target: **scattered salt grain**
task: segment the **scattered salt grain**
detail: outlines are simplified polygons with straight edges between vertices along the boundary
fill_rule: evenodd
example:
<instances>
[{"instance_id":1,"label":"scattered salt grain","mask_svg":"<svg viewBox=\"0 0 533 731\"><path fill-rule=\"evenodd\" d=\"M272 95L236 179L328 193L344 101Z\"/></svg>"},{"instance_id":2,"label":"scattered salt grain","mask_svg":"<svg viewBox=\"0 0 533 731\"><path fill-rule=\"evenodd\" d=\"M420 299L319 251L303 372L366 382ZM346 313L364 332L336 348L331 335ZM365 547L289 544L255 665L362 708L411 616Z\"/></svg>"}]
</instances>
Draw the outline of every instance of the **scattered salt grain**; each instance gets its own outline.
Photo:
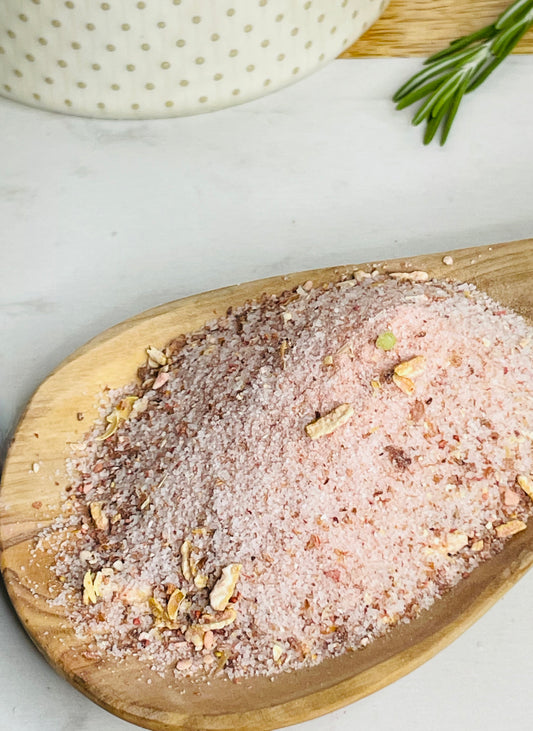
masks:
<instances>
[{"instance_id":1,"label":"scattered salt grain","mask_svg":"<svg viewBox=\"0 0 533 731\"><path fill-rule=\"evenodd\" d=\"M423 271L414 271L410 272L393 272L389 274L390 277L399 281L424 282L429 280L429 276L427 272Z\"/></svg>"},{"instance_id":2,"label":"scattered salt grain","mask_svg":"<svg viewBox=\"0 0 533 731\"><path fill-rule=\"evenodd\" d=\"M168 372L160 371L157 376L152 386L152 390L157 390L167 383L170 377Z\"/></svg>"}]
</instances>

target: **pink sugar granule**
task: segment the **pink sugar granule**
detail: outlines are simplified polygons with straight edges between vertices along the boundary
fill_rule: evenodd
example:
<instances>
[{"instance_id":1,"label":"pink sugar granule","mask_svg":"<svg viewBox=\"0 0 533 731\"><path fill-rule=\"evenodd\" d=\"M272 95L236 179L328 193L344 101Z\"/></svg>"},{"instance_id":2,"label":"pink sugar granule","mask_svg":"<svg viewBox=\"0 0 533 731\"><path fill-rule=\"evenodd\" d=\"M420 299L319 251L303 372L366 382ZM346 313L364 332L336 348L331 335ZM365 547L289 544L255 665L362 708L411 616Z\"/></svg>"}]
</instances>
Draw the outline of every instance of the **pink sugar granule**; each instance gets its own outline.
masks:
<instances>
[{"instance_id":1,"label":"pink sugar granule","mask_svg":"<svg viewBox=\"0 0 533 731\"><path fill-rule=\"evenodd\" d=\"M267 297L232 312L198 332L177 338L164 349L163 366L153 362L140 370L141 382L120 393L140 397L135 409L109 438L99 441L101 423L87 435L83 452L73 455L73 489L65 503L65 514L56 524L55 570L65 583L58 597L80 636L91 637L94 651L119 657L132 653L160 672L172 666L178 674L223 672L232 677L268 674L313 663L365 645L397 623L412 620L462 578L504 546L495 529L508 521L526 521L533 505L529 496L516 484L517 476L533 474L533 332L526 322L469 285L438 282L414 283L375 278ZM210 593L225 566L242 565L228 612L209 610ZM343 404L351 406L349 419L329 434L311 440L305 426ZM396 366L420 355L424 366L411 380L413 392L405 392L392 377ZM82 603L84 576L93 581L102 570L97 600ZM177 588L185 596L173 621L168 617L167 602ZM397 339L390 351L376 346L376 339L386 331ZM208 634L206 622L234 616L232 622ZM98 503L109 525L99 528L91 512ZM189 541L191 553L184 568L183 543Z\"/></svg>"}]
</instances>

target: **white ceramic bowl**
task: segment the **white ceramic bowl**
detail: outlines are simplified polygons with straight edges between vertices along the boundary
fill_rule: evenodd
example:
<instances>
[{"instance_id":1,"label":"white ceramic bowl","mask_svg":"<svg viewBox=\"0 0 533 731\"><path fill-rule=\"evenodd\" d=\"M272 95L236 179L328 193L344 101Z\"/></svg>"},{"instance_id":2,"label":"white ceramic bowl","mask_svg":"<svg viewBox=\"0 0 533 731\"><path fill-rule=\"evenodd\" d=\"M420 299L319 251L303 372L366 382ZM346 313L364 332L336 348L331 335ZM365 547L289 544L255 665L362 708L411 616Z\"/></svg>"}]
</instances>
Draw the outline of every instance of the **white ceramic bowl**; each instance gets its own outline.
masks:
<instances>
[{"instance_id":1,"label":"white ceramic bowl","mask_svg":"<svg viewBox=\"0 0 533 731\"><path fill-rule=\"evenodd\" d=\"M297 80L334 58L364 32L388 4L388 0L140 0L0 0L0 94L21 102L59 112L95 117L120 118L145 118L184 115L217 109L249 100Z\"/></svg>"}]
</instances>

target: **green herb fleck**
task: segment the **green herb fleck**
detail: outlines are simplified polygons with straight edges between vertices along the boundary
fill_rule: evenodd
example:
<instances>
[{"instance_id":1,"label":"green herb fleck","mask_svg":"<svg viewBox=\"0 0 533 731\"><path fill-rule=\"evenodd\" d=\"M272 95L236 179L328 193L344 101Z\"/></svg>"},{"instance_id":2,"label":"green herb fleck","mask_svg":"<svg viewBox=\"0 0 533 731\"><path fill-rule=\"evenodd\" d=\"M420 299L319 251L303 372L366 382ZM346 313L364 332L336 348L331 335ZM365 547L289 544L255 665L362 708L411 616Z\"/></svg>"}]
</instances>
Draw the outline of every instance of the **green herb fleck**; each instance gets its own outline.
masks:
<instances>
[{"instance_id":1,"label":"green herb fleck","mask_svg":"<svg viewBox=\"0 0 533 731\"><path fill-rule=\"evenodd\" d=\"M393 349L397 341L396 336L391 331L387 331L380 334L377 338L375 343L376 347L380 349L385 351L389 351Z\"/></svg>"}]
</instances>

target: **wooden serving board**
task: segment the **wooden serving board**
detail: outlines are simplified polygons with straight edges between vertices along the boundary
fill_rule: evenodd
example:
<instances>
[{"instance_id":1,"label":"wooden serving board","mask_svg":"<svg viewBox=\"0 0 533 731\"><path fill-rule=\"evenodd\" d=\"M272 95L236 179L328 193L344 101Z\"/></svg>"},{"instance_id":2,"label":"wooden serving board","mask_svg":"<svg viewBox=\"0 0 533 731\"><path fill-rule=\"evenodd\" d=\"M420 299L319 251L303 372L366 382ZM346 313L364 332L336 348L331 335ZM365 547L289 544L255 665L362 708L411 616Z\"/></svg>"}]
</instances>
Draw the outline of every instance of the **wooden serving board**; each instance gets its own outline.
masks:
<instances>
[{"instance_id":1,"label":"wooden serving board","mask_svg":"<svg viewBox=\"0 0 533 731\"><path fill-rule=\"evenodd\" d=\"M510 4L511 0L392 0L380 19L365 34L339 57L344 58L392 56L400 57L413 56L427 56L445 47L453 40L461 36L466 35L494 21L503 10ZM516 49L517 53L533 53L533 28L524 37Z\"/></svg>"},{"instance_id":2,"label":"wooden serving board","mask_svg":"<svg viewBox=\"0 0 533 731\"><path fill-rule=\"evenodd\" d=\"M48 599L60 587L50 568L51 557L40 551L32 564L33 539L41 527L50 523L59 513L64 488L68 485L65 462L72 444L81 439L95 418L97 396L105 386L118 387L132 382L149 343L159 348L176 335L201 327L207 321L263 293L278 293L310 279L317 285L336 280L360 267L343 266L275 277L193 296L150 310L108 330L74 353L45 380L31 399L16 432L7 458L0 494L0 521L1 567L9 595L25 629L53 667L83 693L118 716L150 729L210 731L260 731L297 723L338 708L375 691L414 669L458 637L508 590L533 564L533 520L525 531L513 537L499 555L485 563L415 621L399 626L366 648L323 663L316 667L282 674L274 679L256 678L236 684L220 679L211 681L210 685L175 679L171 671L163 679L133 659L119 664L111 658L99 662L73 631L62 607L49 605ZM533 322L533 239L451 252L455 264L445 267L442 253L386 262L376 266L382 271L424 269L431 275L473 282L507 307L512 307ZM84 412L84 421L77 420L77 412ZM37 472L31 468L35 462L41 466Z\"/></svg>"}]
</instances>

